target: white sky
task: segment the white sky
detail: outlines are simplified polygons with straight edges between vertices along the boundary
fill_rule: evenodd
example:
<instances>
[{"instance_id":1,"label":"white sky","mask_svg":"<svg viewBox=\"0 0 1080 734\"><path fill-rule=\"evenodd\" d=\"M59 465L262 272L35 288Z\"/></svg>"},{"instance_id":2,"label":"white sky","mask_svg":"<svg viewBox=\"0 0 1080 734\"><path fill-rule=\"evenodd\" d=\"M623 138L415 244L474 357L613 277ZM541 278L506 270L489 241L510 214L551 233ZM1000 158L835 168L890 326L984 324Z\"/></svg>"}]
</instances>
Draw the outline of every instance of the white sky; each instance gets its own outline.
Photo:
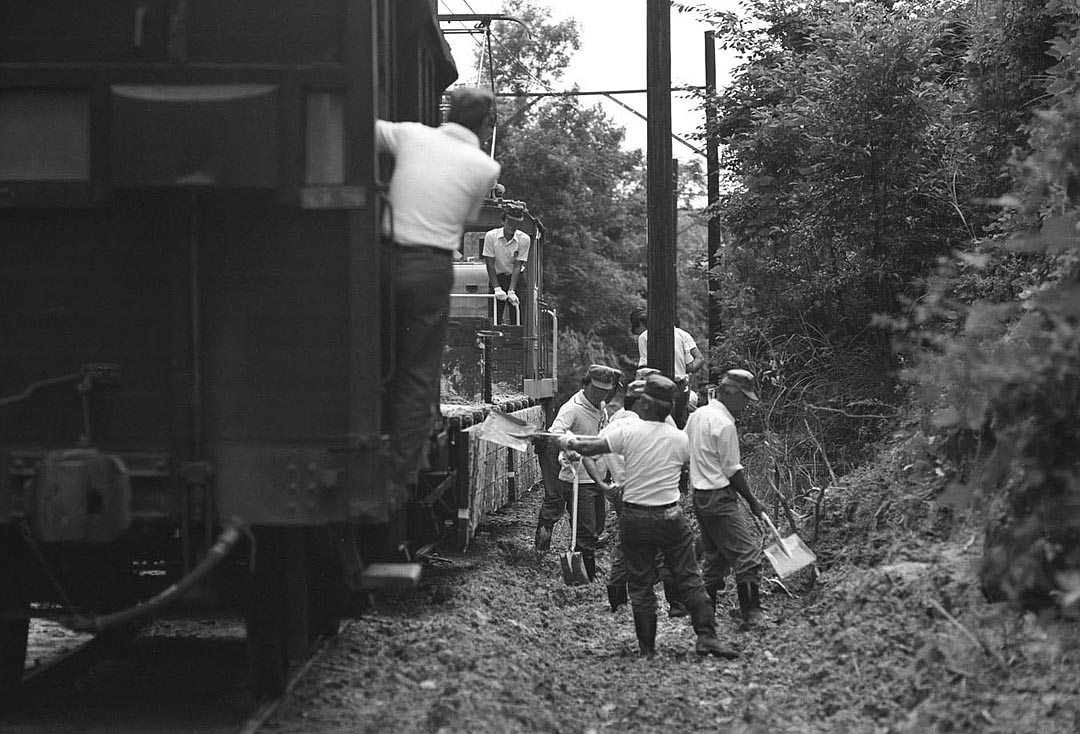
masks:
<instances>
[{"instance_id":1,"label":"white sky","mask_svg":"<svg viewBox=\"0 0 1080 734\"><path fill-rule=\"evenodd\" d=\"M642 0L535 0L536 4L551 7L552 20L556 22L572 17L578 22L581 44L562 80L563 88L569 89L576 82L582 91L646 89L646 1ZM692 15L671 9L671 78L673 86L705 85L704 34L709 28ZM587 106L600 103L609 116L626 129L626 147L647 149L647 122L603 96L588 96L580 99ZM693 103L674 92L672 96L672 132L685 139L704 123L702 111L693 109ZM476 44L472 36L463 34L446 35L454 54L463 82L474 79L473 50ZM439 13L501 13L503 6L501 0L439 0ZM733 59L718 49L716 55L718 85L722 87L728 82ZM618 95L618 99L644 115L647 107L646 94ZM697 4L725 10L738 11L738 0L698 0ZM673 157L687 160L699 156L677 141L672 140ZM702 142L689 140L696 148L705 149Z\"/></svg>"}]
</instances>

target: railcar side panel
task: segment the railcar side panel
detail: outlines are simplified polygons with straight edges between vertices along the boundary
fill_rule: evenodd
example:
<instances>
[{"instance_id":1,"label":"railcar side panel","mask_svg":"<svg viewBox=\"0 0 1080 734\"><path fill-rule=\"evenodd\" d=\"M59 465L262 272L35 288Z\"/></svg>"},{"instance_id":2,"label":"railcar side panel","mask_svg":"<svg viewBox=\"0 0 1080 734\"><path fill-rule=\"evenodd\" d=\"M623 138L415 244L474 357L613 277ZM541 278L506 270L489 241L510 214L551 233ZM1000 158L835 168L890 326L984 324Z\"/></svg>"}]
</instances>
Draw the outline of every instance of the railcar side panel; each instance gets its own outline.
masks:
<instances>
[{"instance_id":1,"label":"railcar side panel","mask_svg":"<svg viewBox=\"0 0 1080 734\"><path fill-rule=\"evenodd\" d=\"M268 207L254 196L214 196L201 208L202 246L201 269L205 402L205 453L216 468L219 512L226 517L233 514L262 523L310 524L349 516L343 473L349 418L349 295L347 223L343 213L287 210ZM378 400L379 384L369 386L372 401Z\"/></svg>"}]
</instances>

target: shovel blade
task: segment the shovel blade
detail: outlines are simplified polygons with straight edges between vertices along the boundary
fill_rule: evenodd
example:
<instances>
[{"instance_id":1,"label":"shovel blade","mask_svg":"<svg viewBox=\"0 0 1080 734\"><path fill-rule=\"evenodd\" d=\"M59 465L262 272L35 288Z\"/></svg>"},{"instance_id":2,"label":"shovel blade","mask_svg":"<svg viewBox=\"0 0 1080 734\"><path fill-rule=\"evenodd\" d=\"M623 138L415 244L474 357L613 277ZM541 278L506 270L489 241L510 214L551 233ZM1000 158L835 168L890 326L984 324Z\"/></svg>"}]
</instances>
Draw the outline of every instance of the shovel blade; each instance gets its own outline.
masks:
<instances>
[{"instance_id":1,"label":"shovel blade","mask_svg":"<svg viewBox=\"0 0 1080 734\"><path fill-rule=\"evenodd\" d=\"M797 535L791 535L765 548L764 552L770 563L779 577L783 579L816 562L816 556Z\"/></svg>"},{"instance_id":2,"label":"shovel blade","mask_svg":"<svg viewBox=\"0 0 1080 734\"><path fill-rule=\"evenodd\" d=\"M567 585L579 585L589 583L588 578L581 553L568 551L560 556L561 567L564 583Z\"/></svg>"},{"instance_id":3,"label":"shovel blade","mask_svg":"<svg viewBox=\"0 0 1080 734\"><path fill-rule=\"evenodd\" d=\"M504 413L490 412L483 422L464 430L471 432L478 431L481 439L520 451L527 451L531 444L528 438L531 432L535 432L537 428L516 417Z\"/></svg>"}]
</instances>

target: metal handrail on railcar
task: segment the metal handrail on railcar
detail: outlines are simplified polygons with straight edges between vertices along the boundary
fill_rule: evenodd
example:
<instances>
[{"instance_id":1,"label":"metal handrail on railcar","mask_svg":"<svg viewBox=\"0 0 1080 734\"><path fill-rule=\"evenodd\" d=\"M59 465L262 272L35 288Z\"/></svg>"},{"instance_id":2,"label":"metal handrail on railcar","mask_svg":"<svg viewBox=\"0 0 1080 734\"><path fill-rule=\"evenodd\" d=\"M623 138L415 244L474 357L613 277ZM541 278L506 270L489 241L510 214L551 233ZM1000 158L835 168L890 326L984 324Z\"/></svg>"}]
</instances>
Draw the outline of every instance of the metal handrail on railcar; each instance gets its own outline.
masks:
<instances>
[{"instance_id":1,"label":"metal handrail on railcar","mask_svg":"<svg viewBox=\"0 0 1080 734\"><path fill-rule=\"evenodd\" d=\"M492 299L494 302L495 295L491 294L457 293L452 293L450 298L464 298L487 299ZM516 321L514 325L521 326L521 310L520 305L516 306L507 302L507 306L513 306L515 313ZM494 313L495 304L493 302L492 307Z\"/></svg>"}]
</instances>

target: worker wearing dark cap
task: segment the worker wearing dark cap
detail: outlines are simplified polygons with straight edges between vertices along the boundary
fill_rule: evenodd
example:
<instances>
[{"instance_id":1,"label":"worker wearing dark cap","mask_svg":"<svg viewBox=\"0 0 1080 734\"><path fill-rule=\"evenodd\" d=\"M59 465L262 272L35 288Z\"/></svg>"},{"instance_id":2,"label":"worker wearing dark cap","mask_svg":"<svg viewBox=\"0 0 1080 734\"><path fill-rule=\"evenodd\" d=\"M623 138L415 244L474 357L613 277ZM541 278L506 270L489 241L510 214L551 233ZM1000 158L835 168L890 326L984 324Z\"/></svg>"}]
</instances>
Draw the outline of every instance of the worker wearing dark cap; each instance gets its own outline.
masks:
<instances>
[{"instance_id":1,"label":"worker wearing dark cap","mask_svg":"<svg viewBox=\"0 0 1080 734\"><path fill-rule=\"evenodd\" d=\"M381 261L386 292L384 328L387 362L393 370L387 381L384 402L384 428L390 437L390 461L386 478L386 502L378 504L384 513L405 504L410 486L415 485L422 451L432 426L439 394L441 369L453 279L452 258L460 243L465 223L477 218L484 198L496 182L501 166L483 153L479 145L492 134L493 95L489 91L468 87L452 90L446 122L436 129L418 122L376 121L376 139L379 150L394 157L394 170L389 184L388 205L383 209Z\"/></svg>"},{"instance_id":2,"label":"worker wearing dark cap","mask_svg":"<svg viewBox=\"0 0 1080 734\"><path fill-rule=\"evenodd\" d=\"M622 487L625 483L625 461L619 453L604 454L610 481L600 474L593 457L582 457L582 464L597 483L603 494L611 503L617 515L621 514ZM611 561L607 584L607 594L612 613L628 602L627 585L628 576L625 561L620 547L616 527L616 543L611 553ZM639 368L634 381L627 386L621 409L612 414L607 425L598 435L603 436L622 420L642 420L636 409L637 400L643 395L647 376L660 373L657 369ZM677 590L670 573L663 565L662 555L658 554L657 565L669 608L668 617L688 616L688 612L678 596ZM669 415L665 422L674 427L674 422Z\"/></svg>"},{"instance_id":3,"label":"worker wearing dark cap","mask_svg":"<svg viewBox=\"0 0 1080 734\"><path fill-rule=\"evenodd\" d=\"M519 228L524 220L525 208L522 203L509 201L503 204L501 218L502 226L488 231L484 237L482 258L486 265L490 288L496 299L496 323L504 323L504 313L508 303L517 312L522 294L518 292L523 271L528 261L531 244L531 237Z\"/></svg>"},{"instance_id":4,"label":"worker wearing dark cap","mask_svg":"<svg viewBox=\"0 0 1080 734\"><path fill-rule=\"evenodd\" d=\"M657 602L653 587L656 580L656 555L659 550L687 609L697 638L695 650L698 654L735 658L738 653L722 645L716 636L715 611L706 593L694 550L694 539L689 523L679 504L679 478L682 467L689 460L689 444L685 433L664 422L671 410L676 388L674 381L662 376L652 375L645 380L644 390L635 407L642 421L620 421L603 436L563 436L558 443L565 450L591 456L612 453L621 454L625 462L625 480L620 517L621 546L629 576L628 586L640 654L646 658L654 656L657 625Z\"/></svg>"},{"instance_id":5,"label":"worker wearing dark cap","mask_svg":"<svg viewBox=\"0 0 1080 734\"><path fill-rule=\"evenodd\" d=\"M580 552L590 581L596 578L595 552L606 504L601 490L585 468L581 466L580 457L563 453L559 458L561 467L558 477L550 486L545 481L545 493L539 516L536 537L536 549L542 553L550 548L551 536L555 524L561 517L572 495L574 476L577 472L579 489L578 506L578 522L575 550ZM561 406L549 429L552 434L597 435L607 424L606 399L615 386L618 371L605 365L593 364L588 368L585 385ZM600 473L606 473L602 467Z\"/></svg>"},{"instance_id":6,"label":"worker wearing dark cap","mask_svg":"<svg viewBox=\"0 0 1080 734\"><path fill-rule=\"evenodd\" d=\"M723 589L728 570L734 571L743 629L749 629L759 624L762 618L759 595L762 560L759 537L749 527L739 503L740 495L747 502L753 515L760 518L764 508L750 491L742 466L735 421L751 401L758 401L755 376L746 370L734 369L725 373L716 390L716 398L690 415L686 428L690 444L690 474L695 512L699 523L703 553L703 573L707 592L715 604L719 591Z\"/></svg>"}]
</instances>

